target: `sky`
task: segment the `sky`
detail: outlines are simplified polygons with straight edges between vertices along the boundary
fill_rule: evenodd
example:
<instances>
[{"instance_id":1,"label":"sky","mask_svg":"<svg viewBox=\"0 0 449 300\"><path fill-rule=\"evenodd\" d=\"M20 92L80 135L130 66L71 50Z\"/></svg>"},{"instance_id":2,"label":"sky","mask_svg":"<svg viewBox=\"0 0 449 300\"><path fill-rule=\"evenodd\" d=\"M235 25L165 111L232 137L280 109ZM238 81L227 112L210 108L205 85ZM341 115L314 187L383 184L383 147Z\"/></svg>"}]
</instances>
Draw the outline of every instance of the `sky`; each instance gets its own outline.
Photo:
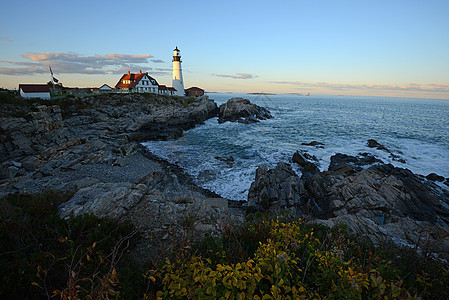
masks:
<instances>
[{"instance_id":1,"label":"sky","mask_svg":"<svg viewBox=\"0 0 449 300\"><path fill-rule=\"evenodd\" d=\"M146 71L160 83L171 86L173 48L177 46L181 52L185 88L196 85L210 92L253 92L348 95L406 97L449 99L449 0L332 1L328 0L266 1L175 1L98 1L92 0L65 1L12 1L0 0L0 87L15 89L19 83L47 83L50 79L49 65L58 80L66 87L98 87L105 83L113 87L124 73Z\"/></svg>"}]
</instances>

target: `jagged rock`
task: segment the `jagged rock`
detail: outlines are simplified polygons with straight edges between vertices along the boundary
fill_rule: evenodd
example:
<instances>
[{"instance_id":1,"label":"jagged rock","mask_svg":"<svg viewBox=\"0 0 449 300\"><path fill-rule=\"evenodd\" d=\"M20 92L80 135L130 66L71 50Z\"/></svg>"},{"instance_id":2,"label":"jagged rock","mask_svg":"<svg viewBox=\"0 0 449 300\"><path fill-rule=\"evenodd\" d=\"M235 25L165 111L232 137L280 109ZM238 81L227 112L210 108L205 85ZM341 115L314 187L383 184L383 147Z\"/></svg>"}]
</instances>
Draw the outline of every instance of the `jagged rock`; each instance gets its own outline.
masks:
<instances>
[{"instance_id":1,"label":"jagged rock","mask_svg":"<svg viewBox=\"0 0 449 300\"><path fill-rule=\"evenodd\" d=\"M251 103L248 99L240 98L231 98L225 104L220 105L219 109L218 122L221 123L228 121L238 122L245 123L253 123L272 118L271 114L268 110L264 108Z\"/></svg>"},{"instance_id":2,"label":"jagged rock","mask_svg":"<svg viewBox=\"0 0 449 300\"><path fill-rule=\"evenodd\" d=\"M41 105L35 108L39 110L35 112L29 112L23 117L18 118L10 117L0 118L0 162L13 158L19 158L24 156L36 154L37 152L50 146L62 143L67 141L68 131L63 128L64 124L61 113L60 107L56 105L50 106Z\"/></svg>"},{"instance_id":3,"label":"jagged rock","mask_svg":"<svg viewBox=\"0 0 449 300\"><path fill-rule=\"evenodd\" d=\"M331 161L328 170L331 171L336 171L338 170L346 172L350 172L359 171L363 169L363 167L377 163L382 163L382 161L367 153L361 153L356 157L340 153L337 153L331 157Z\"/></svg>"},{"instance_id":4,"label":"jagged rock","mask_svg":"<svg viewBox=\"0 0 449 300\"><path fill-rule=\"evenodd\" d=\"M444 177L439 175L435 173L431 173L427 175L426 178L433 181L443 182L445 179Z\"/></svg>"},{"instance_id":5,"label":"jagged rock","mask_svg":"<svg viewBox=\"0 0 449 300\"><path fill-rule=\"evenodd\" d=\"M311 160L318 161L316 157L303 152L299 150L294 153L294 154L292 158L292 161L300 166L303 173L310 173L319 172L319 170L316 164L315 164L309 161Z\"/></svg>"},{"instance_id":6,"label":"jagged rock","mask_svg":"<svg viewBox=\"0 0 449 300\"><path fill-rule=\"evenodd\" d=\"M248 196L248 212L259 211L275 213L284 207L289 207L293 214L310 216L314 222L330 226L345 224L351 232L376 244L387 241L402 245L424 247L431 246L430 251L449 254L449 192L421 176L417 176L409 170L395 167L390 164L384 164L371 155L361 153L356 157L340 154L332 156L329 171L312 173L299 179L288 164L279 163L276 169L268 170L264 165L258 168ZM301 161L308 161L303 156ZM300 157L299 152L296 157Z\"/></svg>"},{"instance_id":7,"label":"jagged rock","mask_svg":"<svg viewBox=\"0 0 449 300\"><path fill-rule=\"evenodd\" d=\"M332 225L344 222L354 233L361 234L376 243L386 239L403 245L415 245L421 241L420 233L426 233L430 243L435 242L435 251L449 252L449 239L445 239L439 244L434 232L444 232L449 235L449 193L435 185L427 182L406 169L396 168L392 165L378 164L365 169L356 167L359 162L359 158L342 155L337 155L344 158L345 163L335 157L331 158L334 163L327 172L316 173L302 182L304 189L301 190L301 199L309 204L302 207L302 211L308 211L320 222Z\"/></svg>"},{"instance_id":8,"label":"jagged rock","mask_svg":"<svg viewBox=\"0 0 449 300\"><path fill-rule=\"evenodd\" d=\"M313 142L305 143L306 142L301 143L301 145L310 146L316 146L320 147L325 145L326 144L319 142L315 141L311 141Z\"/></svg>"},{"instance_id":9,"label":"jagged rock","mask_svg":"<svg viewBox=\"0 0 449 300\"><path fill-rule=\"evenodd\" d=\"M399 156L400 155L395 154L386 147L375 140L373 139L369 139L367 143L367 146L371 148L375 148L379 150L382 150L390 154L389 157L394 161L396 161L405 164L406 162L404 159Z\"/></svg>"},{"instance_id":10,"label":"jagged rock","mask_svg":"<svg viewBox=\"0 0 449 300\"><path fill-rule=\"evenodd\" d=\"M218 112L218 108L215 102L211 100L206 96L198 99L184 108L180 108L179 112L172 111L171 113L166 112L158 117L153 117L151 120L141 121L142 123L138 130L138 134L132 135L132 140L140 141L145 140L168 140L177 138L181 136L184 130L188 130L210 118L216 116Z\"/></svg>"},{"instance_id":11,"label":"jagged rock","mask_svg":"<svg viewBox=\"0 0 449 300\"><path fill-rule=\"evenodd\" d=\"M379 150L386 150L384 151L390 152L390 150L389 150L383 145L379 143L375 140L373 139L369 139L367 142L367 146L371 148L375 148Z\"/></svg>"},{"instance_id":12,"label":"jagged rock","mask_svg":"<svg viewBox=\"0 0 449 300\"><path fill-rule=\"evenodd\" d=\"M297 214L296 210L301 201L299 190L300 186L300 180L297 174L292 169L290 164L279 162L275 168L270 170L264 165L260 166L256 171L255 181L251 185L248 196L248 205L247 212L250 213L257 211L268 211L278 213L284 209L290 210Z\"/></svg>"},{"instance_id":13,"label":"jagged rock","mask_svg":"<svg viewBox=\"0 0 449 300\"><path fill-rule=\"evenodd\" d=\"M122 218L130 208L138 203L143 196L146 189L146 186L142 184L137 185L129 183L99 183L92 186L81 189L67 202L62 204L59 208L59 213L62 218L67 218L72 214L76 215L85 214L93 214L102 217L109 217L117 219Z\"/></svg>"}]
</instances>

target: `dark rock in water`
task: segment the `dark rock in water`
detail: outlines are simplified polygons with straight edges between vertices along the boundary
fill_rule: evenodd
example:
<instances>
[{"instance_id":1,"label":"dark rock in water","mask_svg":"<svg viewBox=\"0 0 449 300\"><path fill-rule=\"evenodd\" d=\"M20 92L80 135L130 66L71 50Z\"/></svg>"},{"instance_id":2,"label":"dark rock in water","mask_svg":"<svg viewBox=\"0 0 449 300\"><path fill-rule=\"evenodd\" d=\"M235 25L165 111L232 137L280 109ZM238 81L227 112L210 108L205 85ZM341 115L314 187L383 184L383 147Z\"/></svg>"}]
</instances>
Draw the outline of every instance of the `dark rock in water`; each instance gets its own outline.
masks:
<instances>
[{"instance_id":1,"label":"dark rock in water","mask_svg":"<svg viewBox=\"0 0 449 300\"><path fill-rule=\"evenodd\" d=\"M338 153L331 157L331 162L329 166L329 171L346 170L345 172L349 172L358 171L362 170L364 166L371 165L375 163L382 163L382 161L371 155L367 153L363 153L359 154L359 157L350 156L345 154Z\"/></svg>"},{"instance_id":2,"label":"dark rock in water","mask_svg":"<svg viewBox=\"0 0 449 300\"><path fill-rule=\"evenodd\" d=\"M217 156L214 158L220 161L224 162L229 166L227 167L232 167L234 164L234 157L231 156L227 157Z\"/></svg>"},{"instance_id":3,"label":"dark rock in water","mask_svg":"<svg viewBox=\"0 0 449 300\"><path fill-rule=\"evenodd\" d=\"M404 159L399 156L394 154L390 152L390 156L388 157L392 158L393 161L396 161L404 164L407 162Z\"/></svg>"},{"instance_id":4,"label":"dark rock in water","mask_svg":"<svg viewBox=\"0 0 449 300\"><path fill-rule=\"evenodd\" d=\"M404 159L399 156L395 154L383 145L379 143L375 140L373 139L369 139L367 143L367 146L371 148L375 148L379 150L382 150L390 154L389 158L390 157L393 161L396 161L405 164L406 162Z\"/></svg>"},{"instance_id":5,"label":"dark rock in water","mask_svg":"<svg viewBox=\"0 0 449 300\"><path fill-rule=\"evenodd\" d=\"M300 187L300 179L297 174L293 171L290 164L279 162L275 169L269 169L264 165L260 166L256 171L255 181L251 185L248 196L248 200L247 213L252 213L258 211L278 213L282 210L292 210L296 215L297 211L297 208L300 204L301 200L299 191Z\"/></svg>"},{"instance_id":6,"label":"dark rock in water","mask_svg":"<svg viewBox=\"0 0 449 300\"><path fill-rule=\"evenodd\" d=\"M446 179L444 177L439 175L435 173L431 173L429 174L425 177L429 180L441 182L442 182Z\"/></svg>"},{"instance_id":7,"label":"dark rock in water","mask_svg":"<svg viewBox=\"0 0 449 300\"><path fill-rule=\"evenodd\" d=\"M238 98L232 98L220 106L219 109L218 122L221 123L228 121L238 122L247 124L252 123L259 122L259 120L264 120L272 118L271 114L268 110L264 108L251 103L248 99Z\"/></svg>"},{"instance_id":8,"label":"dark rock in water","mask_svg":"<svg viewBox=\"0 0 449 300\"><path fill-rule=\"evenodd\" d=\"M302 142L304 143L301 143L301 145L310 146L324 146L324 144L320 142L314 141L307 143Z\"/></svg>"},{"instance_id":9,"label":"dark rock in water","mask_svg":"<svg viewBox=\"0 0 449 300\"><path fill-rule=\"evenodd\" d=\"M380 150L384 150L388 152L390 152L385 146L379 143L375 140L373 139L369 139L367 143L367 146L371 148L376 148Z\"/></svg>"},{"instance_id":10,"label":"dark rock in water","mask_svg":"<svg viewBox=\"0 0 449 300\"><path fill-rule=\"evenodd\" d=\"M304 153L299 150L294 153L294 154L292 158L292 161L300 166L303 173L310 173L319 172L317 165L309 161L309 160L313 160L317 161L317 158L314 156L309 155L311 154Z\"/></svg>"}]
</instances>

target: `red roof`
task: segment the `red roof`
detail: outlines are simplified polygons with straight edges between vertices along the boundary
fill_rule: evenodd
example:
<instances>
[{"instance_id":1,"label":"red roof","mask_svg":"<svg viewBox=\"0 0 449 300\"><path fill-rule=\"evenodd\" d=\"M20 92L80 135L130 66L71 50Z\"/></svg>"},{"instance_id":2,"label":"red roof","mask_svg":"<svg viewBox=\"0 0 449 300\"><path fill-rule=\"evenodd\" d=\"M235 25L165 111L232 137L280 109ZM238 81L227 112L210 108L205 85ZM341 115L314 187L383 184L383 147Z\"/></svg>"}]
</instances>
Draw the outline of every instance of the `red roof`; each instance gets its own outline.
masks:
<instances>
[{"instance_id":1,"label":"red roof","mask_svg":"<svg viewBox=\"0 0 449 300\"><path fill-rule=\"evenodd\" d=\"M170 91L178 91L173 87L168 87L166 88Z\"/></svg>"},{"instance_id":2,"label":"red roof","mask_svg":"<svg viewBox=\"0 0 449 300\"><path fill-rule=\"evenodd\" d=\"M186 91L190 91L194 90L199 91L205 91L203 89L196 87L191 87L187 89L186 90Z\"/></svg>"},{"instance_id":3,"label":"red roof","mask_svg":"<svg viewBox=\"0 0 449 300\"><path fill-rule=\"evenodd\" d=\"M26 93L37 93L42 92L40 93L48 92L49 94L50 90L47 84L19 84L19 90L21 90Z\"/></svg>"},{"instance_id":4,"label":"red roof","mask_svg":"<svg viewBox=\"0 0 449 300\"><path fill-rule=\"evenodd\" d=\"M142 78L146 75L148 76L150 80L154 80L156 83L157 85L157 81L146 73L136 73L136 74L128 72L128 73L123 75L120 79L118 83L117 82L116 87L120 88L124 88L135 87ZM129 80L130 82L129 84L125 84L124 85L123 80Z\"/></svg>"},{"instance_id":5,"label":"red roof","mask_svg":"<svg viewBox=\"0 0 449 300\"><path fill-rule=\"evenodd\" d=\"M167 87L164 85L159 85L158 89L161 90L167 90Z\"/></svg>"}]
</instances>

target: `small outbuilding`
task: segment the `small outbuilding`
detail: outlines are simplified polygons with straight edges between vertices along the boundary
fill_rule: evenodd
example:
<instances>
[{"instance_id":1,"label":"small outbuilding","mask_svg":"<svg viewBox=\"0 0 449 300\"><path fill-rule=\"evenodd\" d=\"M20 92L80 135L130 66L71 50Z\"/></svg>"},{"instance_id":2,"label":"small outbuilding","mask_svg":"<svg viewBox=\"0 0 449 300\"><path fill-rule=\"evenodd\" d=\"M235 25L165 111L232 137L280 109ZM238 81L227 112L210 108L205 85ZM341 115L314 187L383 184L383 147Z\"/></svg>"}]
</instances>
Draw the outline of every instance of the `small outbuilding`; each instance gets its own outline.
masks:
<instances>
[{"instance_id":1,"label":"small outbuilding","mask_svg":"<svg viewBox=\"0 0 449 300\"><path fill-rule=\"evenodd\" d=\"M19 84L19 92L22 97L27 99L34 98L39 98L48 100L51 99L49 86L46 84Z\"/></svg>"},{"instance_id":2,"label":"small outbuilding","mask_svg":"<svg viewBox=\"0 0 449 300\"><path fill-rule=\"evenodd\" d=\"M173 96L174 94L175 96L176 90L176 89L172 87L167 87L168 93L168 94Z\"/></svg>"},{"instance_id":3,"label":"small outbuilding","mask_svg":"<svg viewBox=\"0 0 449 300\"><path fill-rule=\"evenodd\" d=\"M204 90L200 88L196 87L191 87L185 90L186 97L187 96L199 97L204 95Z\"/></svg>"},{"instance_id":4,"label":"small outbuilding","mask_svg":"<svg viewBox=\"0 0 449 300\"><path fill-rule=\"evenodd\" d=\"M108 85L107 84L103 84L98 90L99 93L113 93L114 91L114 89Z\"/></svg>"}]
</instances>

